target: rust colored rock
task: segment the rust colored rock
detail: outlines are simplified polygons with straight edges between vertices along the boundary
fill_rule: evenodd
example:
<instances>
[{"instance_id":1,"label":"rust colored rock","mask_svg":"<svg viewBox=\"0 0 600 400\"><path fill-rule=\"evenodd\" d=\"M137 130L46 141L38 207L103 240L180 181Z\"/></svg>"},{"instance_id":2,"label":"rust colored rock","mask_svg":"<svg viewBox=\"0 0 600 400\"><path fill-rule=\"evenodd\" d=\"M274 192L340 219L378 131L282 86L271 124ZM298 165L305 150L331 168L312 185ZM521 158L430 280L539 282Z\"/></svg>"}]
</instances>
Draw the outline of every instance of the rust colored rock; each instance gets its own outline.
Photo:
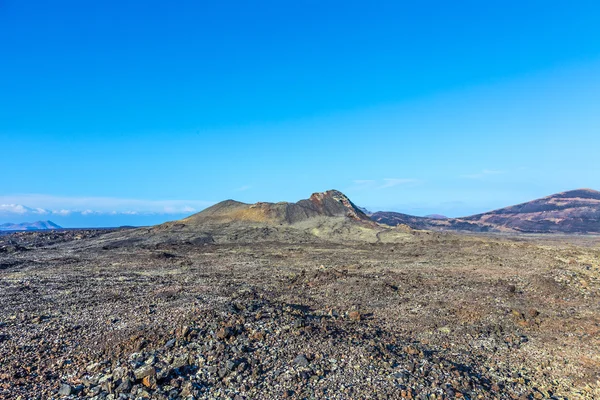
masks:
<instances>
[{"instance_id":1,"label":"rust colored rock","mask_svg":"<svg viewBox=\"0 0 600 400\"><path fill-rule=\"evenodd\" d=\"M157 383L156 376L154 375L150 375L145 377L142 379L142 384L148 388L153 390L157 388Z\"/></svg>"},{"instance_id":2,"label":"rust colored rock","mask_svg":"<svg viewBox=\"0 0 600 400\"><path fill-rule=\"evenodd\" d=\"M349 316L350 320L355 321L357 322L361 320L361 314L357 311L351 311L349 314Z\"/></svg>"},{"instance_id":3,"label":"rust colored rock","mask_svg":"<svg viewBox=\"0 0 600 400\"><path fill-rule=\"evenodd\" d=\"M232 329L228 327L224 327L224 328L219 329L216 334L216 337L221 340L225 340L232 336L233 335L233 331Z\"/></svg>"}]
</instances>

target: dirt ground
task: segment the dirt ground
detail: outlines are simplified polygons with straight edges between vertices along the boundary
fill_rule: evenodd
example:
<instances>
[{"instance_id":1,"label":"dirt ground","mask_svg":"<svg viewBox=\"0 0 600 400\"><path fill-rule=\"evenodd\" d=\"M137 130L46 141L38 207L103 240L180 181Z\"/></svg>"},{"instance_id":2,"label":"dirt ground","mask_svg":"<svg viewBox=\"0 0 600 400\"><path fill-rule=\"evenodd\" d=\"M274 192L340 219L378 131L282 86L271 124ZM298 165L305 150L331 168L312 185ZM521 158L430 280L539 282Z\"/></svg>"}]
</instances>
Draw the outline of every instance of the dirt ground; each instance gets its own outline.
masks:
<instances>
[{"instance_id":1,"label":"dirt ground","mask_svg":"<svg viewBox=\"0 0 600 400\"><path fill-rule=\"evenodd\" d=\"M52 233L22 233L0 237L0 399L89 398L106 399L169 398L345 398L485 399L600 398L600 236L517 236L452 234L413 231L398 243L278 243L180 244L107 246L103 238L111 232L87 230Z\"/></svg>"}]
</instances>

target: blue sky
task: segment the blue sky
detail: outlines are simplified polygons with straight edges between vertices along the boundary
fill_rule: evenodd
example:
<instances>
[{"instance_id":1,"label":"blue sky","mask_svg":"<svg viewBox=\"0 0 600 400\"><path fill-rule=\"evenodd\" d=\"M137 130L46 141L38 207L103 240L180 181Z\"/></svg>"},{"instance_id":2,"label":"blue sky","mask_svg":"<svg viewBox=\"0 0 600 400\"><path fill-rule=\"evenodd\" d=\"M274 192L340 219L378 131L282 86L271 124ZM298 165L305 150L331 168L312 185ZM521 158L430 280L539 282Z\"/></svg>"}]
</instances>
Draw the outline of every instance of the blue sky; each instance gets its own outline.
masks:
<instances>
[{"instance_id":1,"label":"blue sky","mask_svg":"<svg viewBox=\"0 0 600 400\"><path fill-rule=\"evenodd\" d=\"M3 169L0 187L0 222L50 219L67 227L153 224L186 215L229 197L243 201L296 201L318 191L334 188L344 191L356 203L374 210L393 210L420 215L440 213L452 216L468 215L579 187L600 188L600 23L600 5L591 1L553 2L541 1L465 2L241 1L107 1L103 2L0 0L0 159Z\"/></svg>"}]
</instances>

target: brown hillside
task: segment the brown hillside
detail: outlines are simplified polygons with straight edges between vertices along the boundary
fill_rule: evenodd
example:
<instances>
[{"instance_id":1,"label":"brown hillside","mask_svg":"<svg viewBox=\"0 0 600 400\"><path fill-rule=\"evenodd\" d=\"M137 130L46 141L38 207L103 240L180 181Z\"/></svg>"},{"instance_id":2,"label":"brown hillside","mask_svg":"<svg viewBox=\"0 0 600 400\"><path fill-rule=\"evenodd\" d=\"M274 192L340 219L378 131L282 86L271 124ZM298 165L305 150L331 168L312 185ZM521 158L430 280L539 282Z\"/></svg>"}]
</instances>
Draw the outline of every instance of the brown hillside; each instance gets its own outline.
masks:
<instances>
[{"instance_id":1,"label":"brown hillside","mask_svg":"<svg viewBox=\"0 0 600 400\"><path fill-rule=\"evenodd\" d=\"M536 200L480 214L459 218L438 219L423 217L419 217L393 212L378 212L370 215L374 221L392 226L404 224L417 229L447 230L481 232L502 232L584 234L589 233L600 233L600 192L589 189L578 189L559 193Z\"/></svg>"}]
</instances>

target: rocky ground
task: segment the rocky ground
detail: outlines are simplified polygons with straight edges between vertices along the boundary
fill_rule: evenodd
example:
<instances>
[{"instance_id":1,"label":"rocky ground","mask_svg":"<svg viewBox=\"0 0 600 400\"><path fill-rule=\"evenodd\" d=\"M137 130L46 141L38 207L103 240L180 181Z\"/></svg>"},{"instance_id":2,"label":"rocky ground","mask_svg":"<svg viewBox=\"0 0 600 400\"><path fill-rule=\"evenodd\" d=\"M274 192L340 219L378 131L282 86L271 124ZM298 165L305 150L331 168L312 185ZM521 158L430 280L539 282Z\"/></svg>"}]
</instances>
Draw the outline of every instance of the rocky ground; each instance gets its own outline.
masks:
<instances>
[{"instance_id":1,"label":"rocky ground","mask_svg":"<svg viewBox=\"0 0 600 400\"><path fill-rule=\"evenodd\" d=\"M411 398L416 399L487 399L600 398L600 237L488 236L411 232L399 243L241 243L135 244L107 245L111 232L89 230L52 233L29 232L0 236L0 398L14 399L94 398L99 399L170 399L189 398L274 399L278 398L311 399Z\"/></svg>"}]
</instances>

